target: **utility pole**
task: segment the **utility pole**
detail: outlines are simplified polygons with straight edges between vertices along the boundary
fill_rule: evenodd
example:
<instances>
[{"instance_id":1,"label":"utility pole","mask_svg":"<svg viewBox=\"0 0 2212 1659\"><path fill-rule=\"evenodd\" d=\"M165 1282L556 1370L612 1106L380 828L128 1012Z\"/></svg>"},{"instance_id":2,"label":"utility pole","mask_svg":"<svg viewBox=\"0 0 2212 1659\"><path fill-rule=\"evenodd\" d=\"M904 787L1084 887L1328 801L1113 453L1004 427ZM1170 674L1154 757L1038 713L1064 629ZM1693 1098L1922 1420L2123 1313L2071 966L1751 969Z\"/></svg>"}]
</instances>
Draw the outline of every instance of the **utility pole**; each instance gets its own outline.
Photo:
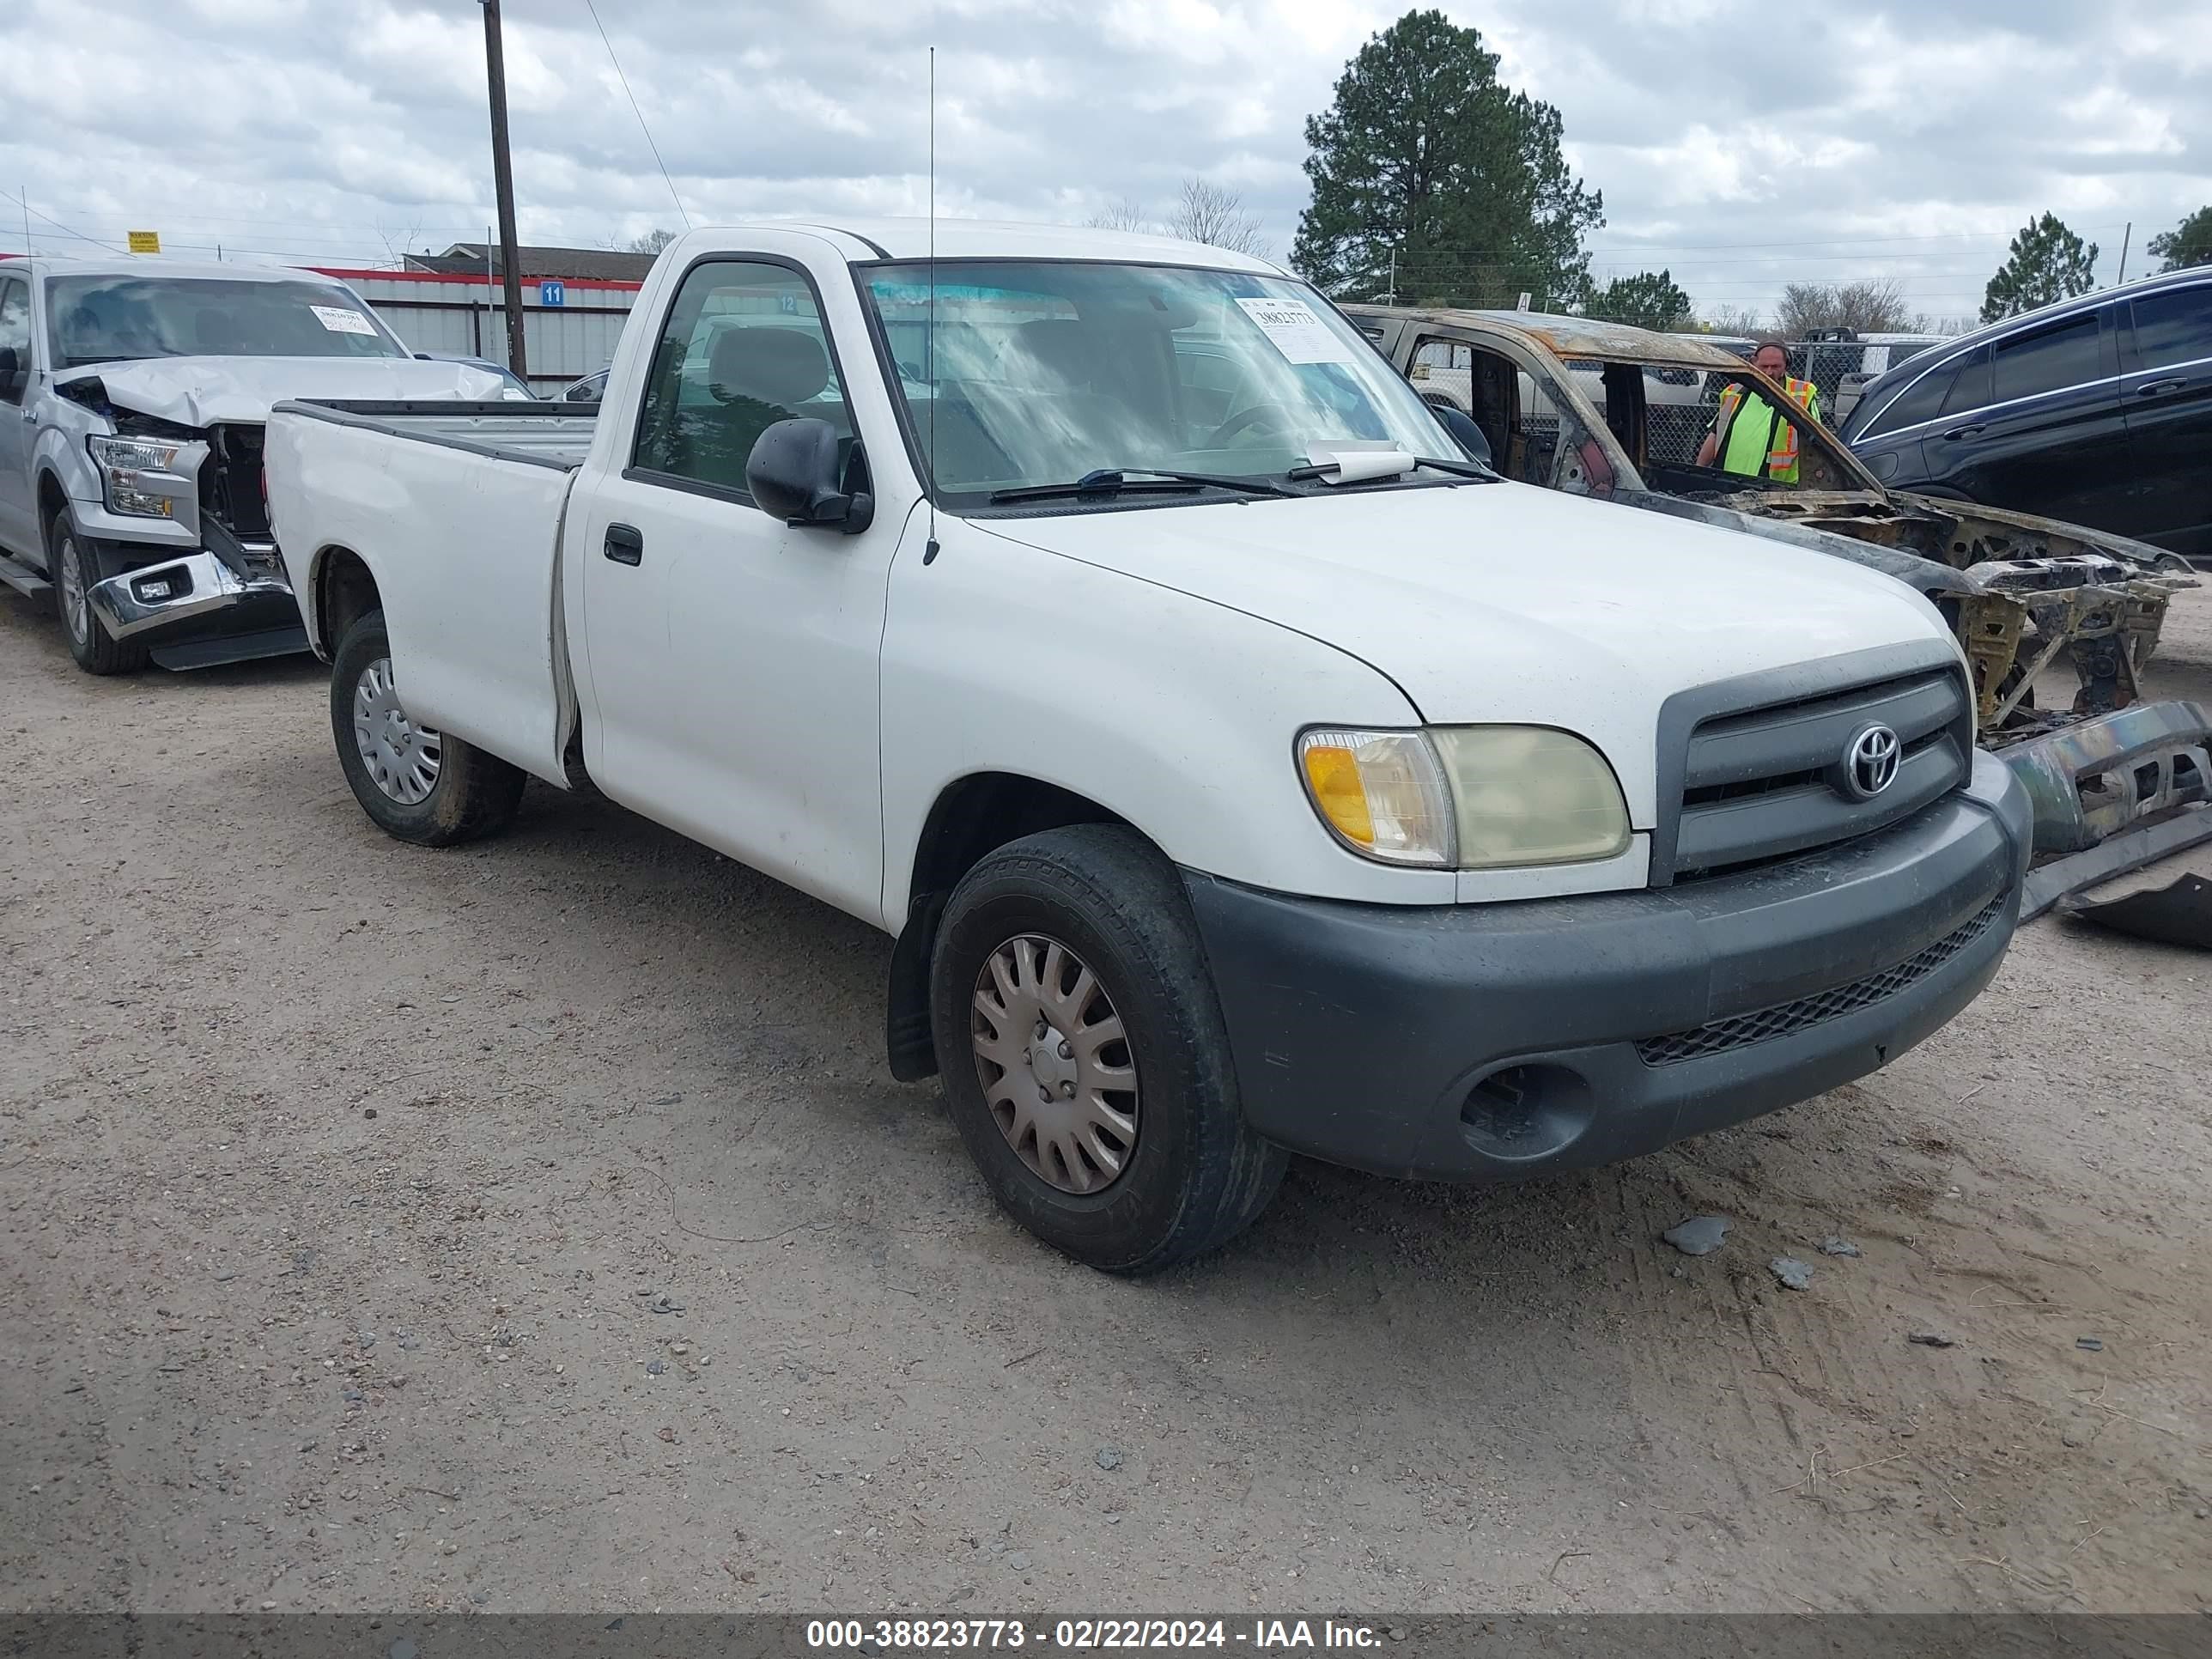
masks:
<instances>
[{"instance_id":1,"label":"utility pole","mask_svg":"<svg viewBox=\"0 0 2212 1659\"><path fill-rule=\"evenodd\" d=\"M508 342L508 365L517 377L527 380L522 303L509 148L500 4L500 0L480 0L483 9L495 190Z\"/></svg>"},{"instance_id":2,"label":"utility pole","mask_svg":"<svg viewBox=\"0 0 2212 1659\"><path fill-rule=\"evenodd\" d=\"M1390 271L1389 282L1389 290L1386 304L1395 307L1396 303L1395 278L1398 254L1397 249L1394 242L1390 254Z\"/></svg>"},{"instance_id":3,"label":"utility pole","mask_svg":"<svg viewBox=\"0 0 2212 1659\"><path fill-rule=\"evenodd\" d=\"M2116 286L2124 283L2130 246L2131 242L2132 222L2128 222L2124 234L2124 242L2119 261Z\"/></svg>"}]
</instances>

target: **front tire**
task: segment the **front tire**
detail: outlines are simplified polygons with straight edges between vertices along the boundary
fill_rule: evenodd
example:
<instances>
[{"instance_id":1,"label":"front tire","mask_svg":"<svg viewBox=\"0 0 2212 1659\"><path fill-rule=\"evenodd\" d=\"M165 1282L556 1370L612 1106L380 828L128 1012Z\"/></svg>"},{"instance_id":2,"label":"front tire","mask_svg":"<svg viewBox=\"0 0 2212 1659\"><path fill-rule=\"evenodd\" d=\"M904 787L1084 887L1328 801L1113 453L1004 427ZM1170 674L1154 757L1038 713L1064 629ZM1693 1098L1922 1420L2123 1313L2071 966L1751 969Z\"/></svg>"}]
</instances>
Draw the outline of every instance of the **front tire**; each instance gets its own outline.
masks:
<instances>
[{"instance_id":1,"label":"front tire","mask_svg":"<svg viewBox=\"0 0 2212 1659\"><path fill-rule=\"evenodd\" d=\"M447 847L503 830L516 811L525 781L523 771L460 740L410 720L398 700L383 612L368 611L349 625L333 657L331 706L334 738L343 771L355 796L368 817L394 838L425 846Z\"/></svg>"},{"instance_id":2,"label":"front tire","mask_svg":"<svg viewBox=\"0 0 2212 1659\"><path fill-rule=\"evenodd\" d=\"M75 525L72 515L65 509L57 513L48 524L46 536L47 568L54 587L58 609L71 656L83 672L102 677L141 670L149 659L147 647L137 640L115 640L88 602L89 590L101 578L93 550Z\"/></svg>"},{"instance_id":3,"label":"front tire","mask_svg":"<svg viewBox=\"0 0 2212 1659\"><path fill-rule=\"evenodd\" d=\"M953 1117L969 1150L1000 1205L1039 1239L1102 1271L1132 1276L1157 1272L1218 1247L1250 1224L1274 1195L1288 1158L1244 1123L1227 1036L1187 896L1172 866L1133 831L1115 825L1080 825L1022 838L988 855L962 880L947 904L933 951L931 994L934 1042Z\"/></svg>"}]
</instances>

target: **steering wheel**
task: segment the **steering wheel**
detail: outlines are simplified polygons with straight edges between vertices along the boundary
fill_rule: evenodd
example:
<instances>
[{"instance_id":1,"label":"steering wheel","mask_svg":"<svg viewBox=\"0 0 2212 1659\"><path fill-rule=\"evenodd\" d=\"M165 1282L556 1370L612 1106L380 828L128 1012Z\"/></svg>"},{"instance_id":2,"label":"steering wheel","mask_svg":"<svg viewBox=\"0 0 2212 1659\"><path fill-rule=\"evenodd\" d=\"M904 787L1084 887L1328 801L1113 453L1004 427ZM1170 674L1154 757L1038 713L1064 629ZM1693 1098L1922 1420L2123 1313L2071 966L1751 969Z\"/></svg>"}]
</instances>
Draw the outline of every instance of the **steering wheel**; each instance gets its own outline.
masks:
<instances>
[{"instance_id":1,"label":"steering wheel","mask_svg":"<svg viewBox=\"0 0 2212 1659\"><path fill-rule=\"evenodd\" d=\"M1229 441L1255 427L1265 425L1278 432L1288 429L1291 424L1291 414L1279 404L1265 403L1251 405L1233 415L1211 434L1203 447L1208 449L1225 447Z\"/></svg>"}]
</instances>

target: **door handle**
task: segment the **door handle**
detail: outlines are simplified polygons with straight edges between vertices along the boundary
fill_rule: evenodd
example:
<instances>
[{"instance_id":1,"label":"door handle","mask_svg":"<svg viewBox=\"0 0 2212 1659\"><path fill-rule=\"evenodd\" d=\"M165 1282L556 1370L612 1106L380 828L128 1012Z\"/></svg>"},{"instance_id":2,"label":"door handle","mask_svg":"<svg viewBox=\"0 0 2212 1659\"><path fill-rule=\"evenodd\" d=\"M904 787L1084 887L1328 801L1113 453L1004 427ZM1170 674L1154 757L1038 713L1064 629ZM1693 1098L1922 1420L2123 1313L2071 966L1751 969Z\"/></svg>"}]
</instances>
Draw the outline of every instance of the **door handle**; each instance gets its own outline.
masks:
<instances>
[{"instance_id":1,"label":"door handle","mask_svg":"<svg viewBox=\"0 0 2212 1659\"><path fill-rule=\"evenodd\" d=\"M1945 441L1960 441L1978 436L1985 429L1982 423L1972 423L1944 431L1941 435Z\"/></svg>"},{"instance_id":2,"label":"door handle","mask_svg":"<svg viewBox=\"0 0 2212 1659\"><path fill-rule=\"evenodd\" d=\"M2150 398L2166 395L2185 389L2188 383L2185 380L2177 378L2160 380L2139 386L2135 394L2140 398Z\"/></svg>"},{"instance_id":3,"label":"door handle","mask_svg":"<svg viewBox=\"0 0 2212 1659\"><path fill-rule=\"evenodd\" d=\"M611 523L606 527L603 548L604 556L612 562L635 567L641 563L643 544L641 533L633 526L618 523Z\"/></svg>"}]
</instances>

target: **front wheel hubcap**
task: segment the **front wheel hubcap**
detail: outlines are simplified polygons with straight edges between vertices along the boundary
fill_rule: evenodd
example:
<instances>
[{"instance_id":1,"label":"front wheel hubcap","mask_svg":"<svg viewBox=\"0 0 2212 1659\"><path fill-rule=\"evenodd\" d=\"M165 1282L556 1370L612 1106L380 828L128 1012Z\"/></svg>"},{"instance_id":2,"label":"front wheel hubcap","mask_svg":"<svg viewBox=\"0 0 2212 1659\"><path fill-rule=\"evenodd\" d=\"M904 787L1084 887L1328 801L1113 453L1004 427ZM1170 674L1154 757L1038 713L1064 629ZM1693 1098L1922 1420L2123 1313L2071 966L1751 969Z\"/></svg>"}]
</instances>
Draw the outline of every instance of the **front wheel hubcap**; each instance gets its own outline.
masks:
<instances>
[{"instance_id":1,"label":"front wheel hubcap","mask_svg":"<svg viewBox=\"0 0 2212 1659\"><path fill-rule=\"evenodd\" d=\"M90 617L88 591L74 538L65 536L57 543L57 576L64 623L73 639L82 644L90 638Z\"/></svg>"},{"instance_id":2,"label":"front wheel hubcap","mask_svg":"<svg viewBox=\"0 0 2212 1659\"><path fill-rule=\"evenodd\" d=\"M1022 934L994 950L977 976L973 1002L972 1046L985 1099L1010 1146L1032 1172L1058 1190L1079 1195L1099 1193L1121 1175L1135 1149L1139 1128L1139 1086L1134 1059L1121 1020L1095 974L1066 946L1042 936Z\"/></svg>"},{"instance_id":3,"label":"front wheel hubcap","mask_svg":"<svg viewBox=\"0 0 2212 1659\"><path fill-rule=\"evenodd\" d=\"M357 678L353 696L353 728L359 754L370 777L382 793L402 805L417 805L428 796L436 784L442 760L442 739L435 730L409 721L397 697L391 659L383 656L367 665Z\"/></svg>"}]
</instances>

